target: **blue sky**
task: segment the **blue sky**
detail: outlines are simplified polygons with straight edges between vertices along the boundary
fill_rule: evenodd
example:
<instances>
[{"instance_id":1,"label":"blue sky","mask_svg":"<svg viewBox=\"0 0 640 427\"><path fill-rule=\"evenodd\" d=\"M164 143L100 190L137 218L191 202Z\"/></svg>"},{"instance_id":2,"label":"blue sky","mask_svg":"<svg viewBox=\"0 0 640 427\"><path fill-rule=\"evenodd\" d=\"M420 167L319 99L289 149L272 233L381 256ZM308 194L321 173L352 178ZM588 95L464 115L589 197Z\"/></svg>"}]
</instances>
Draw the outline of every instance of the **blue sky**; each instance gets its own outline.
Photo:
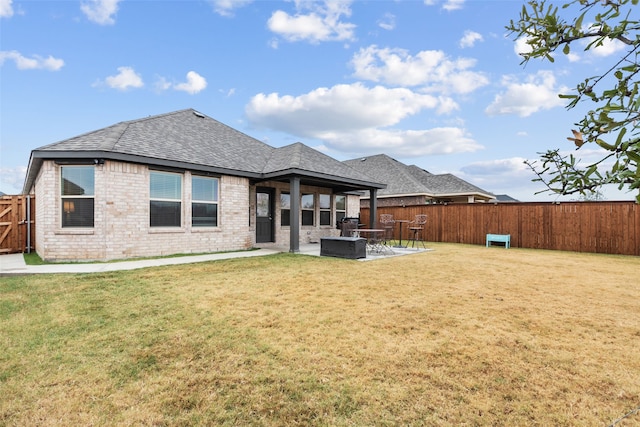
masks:
<instances>
[{"instance_id":1,"label":"blue sky","mask_svg":"<svg viewBox=\"0 0 640 427\"><path fill-rule=\"evenodd\" d=\"M276 147L300 141L339 160L384 153L407 164L415 164L433 173L452 173L494 194L508 194L522 201L577 199L535 193L543 189L523 161L549 149L574 150L567 138L587 106L567 111L557 93L569 93L576 83L612 65L622 47L612 43L590 52L575 50L569 57L559 56L554 63L532 62L523 67L517 54L525 45L507 34L504 26L517 17L524 2L513 0L281 1L241 0L193 0L171 1L129 0L38 1L0 0L0 192L20 194L31 149L121 122L190 107ZM634 194L607 189L603 193L608 200L632 200ZM594 160L600 152L584 147L574 154L585 161Z\"/></svg>"}]
</instances>

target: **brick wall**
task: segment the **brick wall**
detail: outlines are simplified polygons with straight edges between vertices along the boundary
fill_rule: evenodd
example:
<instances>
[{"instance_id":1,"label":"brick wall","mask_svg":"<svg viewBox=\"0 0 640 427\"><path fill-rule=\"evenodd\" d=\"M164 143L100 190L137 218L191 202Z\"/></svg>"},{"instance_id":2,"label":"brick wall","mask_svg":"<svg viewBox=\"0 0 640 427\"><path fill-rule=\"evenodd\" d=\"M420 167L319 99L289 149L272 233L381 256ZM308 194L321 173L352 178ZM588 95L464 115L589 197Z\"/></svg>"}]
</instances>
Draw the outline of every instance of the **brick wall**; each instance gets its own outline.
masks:
<instances>
[{"instance_id":1,"label":"brick wall","mask_svg":"<svg viewBox=\"0 0 640 427\"><path fill-rule=\"evenodd\" d=\"M246 249L253 246L252 232L248 226L249 204L248 179L225 176L220 177L218 228L191 227L191 175L188 171L183 174L182 215L182 226L175 228L150 228L149 223L149 168L143 165L109 161L95 167L95 195L94 228L61 228L60 187L60 166L50 161L45 161L35 184L36 199L41 201L36 210L37 231L36 236L36 251L43 259L52 261L71 260L109 260L136 257L157 256L181 253L198 253Z\"/></svg>"},{"instance_id":2,"label":"brick wall","mask_svg":"<svg viewBox=\"0 0 640 427\"><path fill-rule=\"evenodd\" d=\"M255 186L250 186L247 178L221 176L219 185L218 227L191 227L191 173L187 171L183 173L182 188L182 226L174 228L150 228L149 223L149 167L142 165L112 161L95 166L95 203L93 228L61 228L60 166L51 161L44 161L33 190L37 199L35 248L37 253L46 261L70 261L108 260L168 255L180 253L198 253L249 249L255 245ZM289 246L289 226L281 226L280 203L280 193L289 191L289 183L269 182L260 185L275 188L275 246ZM300 244L319 242L321 237L340 235L334 224L335 217L332 209L332 224L328 226L305 226L300 228ZM359 216L360 205L358 196L347 196L347 216ZM301 186L302 193L320 194L330 192L327 188ZM316 197L316 220L319 213Z\"/></svg>"}]
</instances>

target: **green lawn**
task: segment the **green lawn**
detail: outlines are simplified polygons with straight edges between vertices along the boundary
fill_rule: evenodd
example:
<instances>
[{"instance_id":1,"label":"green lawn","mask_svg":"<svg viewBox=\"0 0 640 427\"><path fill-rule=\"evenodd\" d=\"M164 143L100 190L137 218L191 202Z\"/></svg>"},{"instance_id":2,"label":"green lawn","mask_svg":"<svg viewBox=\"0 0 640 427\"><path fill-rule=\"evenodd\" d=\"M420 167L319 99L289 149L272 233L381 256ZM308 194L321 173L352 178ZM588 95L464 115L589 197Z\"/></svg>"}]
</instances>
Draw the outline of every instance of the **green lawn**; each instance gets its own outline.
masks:
<instances>
[{"instance_id":1,"label":"green lawn","mask_svg":"<svg viewBox=\"0 0 640 427\"><path fill-rule=\"evenodd\" d=\"M268 426L297 425L345 426L362 425L525 425L640 426L640 258L447 244L428 244L435 251L368 262L287 254L102 274L0 277L0 425L245 425Z\"/></svg>"}]
</instances>

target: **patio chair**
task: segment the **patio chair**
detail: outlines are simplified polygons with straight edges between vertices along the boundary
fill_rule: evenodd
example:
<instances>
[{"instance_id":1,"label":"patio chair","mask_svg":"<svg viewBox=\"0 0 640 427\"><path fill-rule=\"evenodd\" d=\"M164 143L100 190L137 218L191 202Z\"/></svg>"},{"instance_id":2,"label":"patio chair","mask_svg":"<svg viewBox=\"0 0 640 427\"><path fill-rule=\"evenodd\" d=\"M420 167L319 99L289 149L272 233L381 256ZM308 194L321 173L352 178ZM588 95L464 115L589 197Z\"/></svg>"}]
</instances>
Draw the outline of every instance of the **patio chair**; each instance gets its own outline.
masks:
<instances>
[{"instance_id":1,"label":"patio chair","mask_svg":"<svg viewBox=\"0 0 640 427\"><path fill-rule=\"evenodd\" d=\"M385 242L392 240L394 231L395 221L392 214L380 214L380 222L381 226L384 230L383 238Z\"/></svg>"},{"instance_id":2,"label":"patio chair","mask_svg":"<svg viewBox=\"0 0 640 427\"><path fill-rule=\"evenodd\" d=\"M426 248L423 238L423 233L425 225L427 221L427 214L417 214L414 220L409 223L409 230L411 237L410 239L412 243L412 247L416 247L415 246L416 241L420 242L425 250Z\"/></svg>"}]
</instances>

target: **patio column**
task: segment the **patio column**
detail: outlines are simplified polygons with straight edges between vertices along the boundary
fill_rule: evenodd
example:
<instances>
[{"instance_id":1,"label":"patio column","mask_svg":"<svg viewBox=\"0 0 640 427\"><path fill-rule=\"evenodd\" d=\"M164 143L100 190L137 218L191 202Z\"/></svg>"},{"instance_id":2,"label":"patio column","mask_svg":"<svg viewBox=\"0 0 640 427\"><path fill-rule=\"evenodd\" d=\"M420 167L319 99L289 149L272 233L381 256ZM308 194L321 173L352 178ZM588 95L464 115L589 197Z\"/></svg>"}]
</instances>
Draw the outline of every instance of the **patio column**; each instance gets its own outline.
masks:
<instances>
[{"instance_id":1,"label":"patio column","mask_svg":"<svg viewBox=\"0 0 640 427\"><path fill-rule=\"evenodd\" d=\"M378 223L377 216L377 189L370 189L370 222L369 227L372 228L376 228Z\"/></svg>"},{"instance_id":2,"label":"patio column","mask_svg":"<svg viewBox=\"0 0 640 427\"><path fill-rule=\"evenodd\" d=\"M300 215L300 200L301 196L300 191L300 177L291 177L290 182L290 248L289 252L294 253L299 253Z\"/></svg>"}]
</instances>

